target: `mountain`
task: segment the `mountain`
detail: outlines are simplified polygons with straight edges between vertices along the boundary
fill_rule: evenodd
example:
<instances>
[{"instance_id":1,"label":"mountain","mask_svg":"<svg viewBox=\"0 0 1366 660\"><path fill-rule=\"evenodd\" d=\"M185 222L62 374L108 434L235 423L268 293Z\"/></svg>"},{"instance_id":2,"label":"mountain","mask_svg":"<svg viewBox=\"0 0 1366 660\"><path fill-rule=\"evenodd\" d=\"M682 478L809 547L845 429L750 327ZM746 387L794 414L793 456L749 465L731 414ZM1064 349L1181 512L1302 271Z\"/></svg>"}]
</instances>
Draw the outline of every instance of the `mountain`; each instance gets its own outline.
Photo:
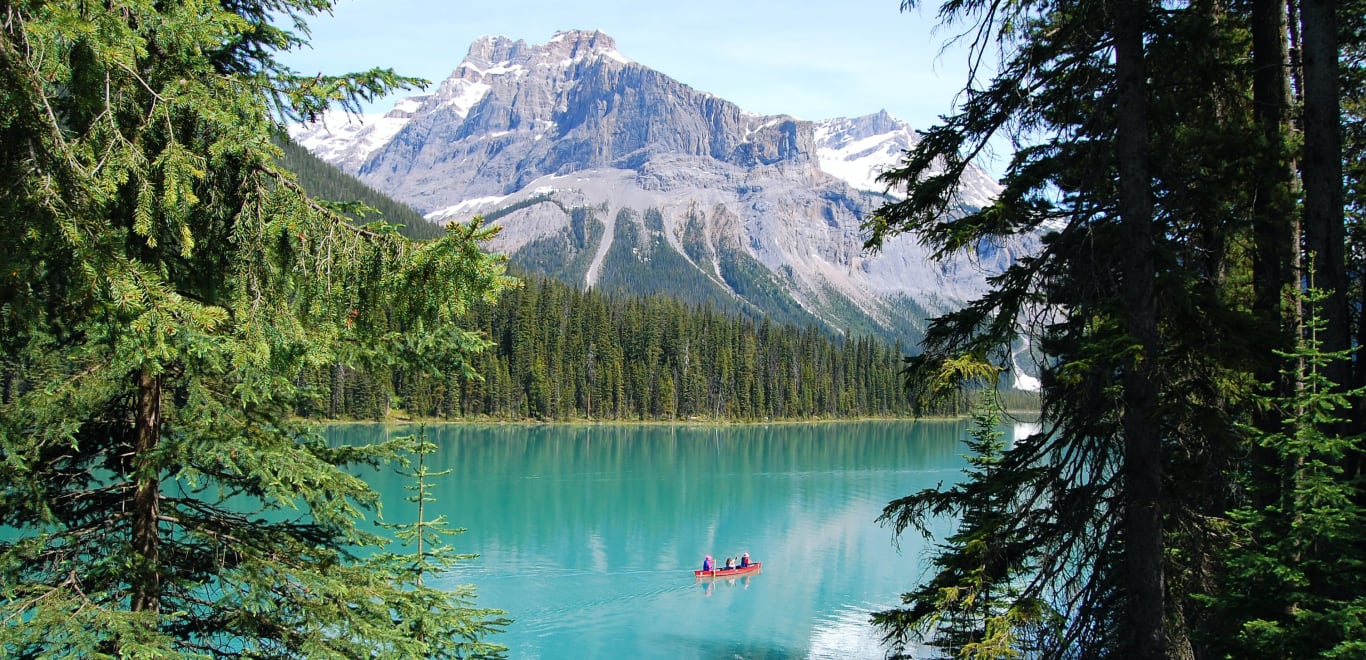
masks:
<instances>
[{"instance_id":1,"label":"mountain","mask_svg":"<svg viewBox=\"0 0 1366 660\"><path fill-rule=\"evenodd\" d=\"M430 93L404 98L382 116L325 115L320 122L291 129L292 138L316 155L439 222L481 214L503 228L493 246L527 271L547 274L581 286L666 293L788 323L813 323L837 332L873 332L910 343L922 336L925 318L952 309L984 290L984 278L1014 259L1015 250L991 246L961 260L936 265L911 237L894 237L876 255L863 252L861 222L892 195L873 179L916 142L916 132L886 113L817 122L745 112L731 102L697 90L623 56L602 32L570 31L537 46L496 36L478 39L453 73ZM975 171L960 196L965 207L986 204L999 189L987 173Z\"/></svg>"}]
</instances>

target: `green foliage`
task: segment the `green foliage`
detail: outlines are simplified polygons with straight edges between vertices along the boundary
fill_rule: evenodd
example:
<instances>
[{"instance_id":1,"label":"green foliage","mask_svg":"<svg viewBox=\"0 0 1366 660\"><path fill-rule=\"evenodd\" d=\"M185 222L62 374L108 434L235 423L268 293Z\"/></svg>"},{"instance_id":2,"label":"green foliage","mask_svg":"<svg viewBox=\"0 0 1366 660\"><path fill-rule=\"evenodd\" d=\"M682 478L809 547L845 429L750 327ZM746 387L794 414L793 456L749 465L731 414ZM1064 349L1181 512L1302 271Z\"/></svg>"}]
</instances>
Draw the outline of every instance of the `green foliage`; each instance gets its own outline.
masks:
<instances>
[{"instance_id":1,"label":"green foliage","mask_svg":"<svg viewBox=\"0 0 1366 660\"><path fill-rule=\"evenodd\" d=\"M695 304L708 303L720 309L757 315L757 309L740 300L716 282L710 279L673 249L660 231L650 230L639 219L640 215L635 211L623 208L614 219L614 239L605 257L602 272L595 286L605 291L631 292L640 295L666 294L686 302ZM648 209L645 214L659 214L656 209Z\"/></svg>"},{"instance_id":2,"label":"green foliage","mask_svg":"<svg viewBox=\"0 0 1366 660\"><path fill-rule=\"evenodd\" d=\"M398 473L413 480L406 488L413 494L405 499L415 505L415 519L409 523L386 523L401 547L413 549L410 553L381 553L368 560L385 574L401 576L401 581L414 586L401 606L406 608L399 617L411 637L427 646L418 655L427 658L503 657L507 648L483 641L490 634L499 632L509 624L502 610L472 607L476 592L471 585L462 585L449 592L433 589L424 583L425 578L449 570L462 561L474 559L478 555L457 553L444 539L462 533L465 529L450 529L444 516L426 519L425 505L434 501L431 491L432 480L446 476L451 470L431 472L424 461L437 447L426 440L426 427L420 427L417 435L400 437L394 440L416 457L416 465ZM455 644L449 644L444 640L460 640Z\"/></svg>"},{"instance_id":3,"label":"green foliage","mask_svg":"<svg viewBox=\"0 0 1366 660\"><path fill-rule=\"evenodd\" d=\"M741 250L725 246L719 248L718 261L721 265L721 276L730 289L750 304L762 310L777 323L800 325L813 323L812 315L793 299L765 266L749 254ZM862 314L854 314L853 318L862 318Z\"/></svg>"},{"instance_id":4,"label":"green foliage","mask_svg":"<svg viewBox=\"0 0 1366 660\"><path fill-rule=\"evenodd\" d=\"M475 306L465 324L481 333L464 337L450 361L490 340L497 348L451 370L420 371L358 361L319 365L301 377L317 397L297 410L305 416L386 419L395 400L407 415L453 419L484 416L502 419L782 419L820 417L899 416L911 412L897 385L902 348L869 335L838 339L814 328L782 323L783 319L737 314L735 300L672 250L659 232L663 219L651 208L640 223L628 209L616 217L614 248L607 261L623 260L597 289L583 292L548 278L502 296L497 304ZM534 273L578 280L587 269L604 230L593 209L575 208L570 229L524 246L514 257ZM655 283L662 295L631 295L636 280ZM731 271L768 272L737 257ZM1020 408L1033 408L1038 402L1017 392L1009 394ZM441 345L409 350L408 365ZM775 288L745 290L781 303ZM398 332L386 340L401 344L407 340ZM538 197L526 204L555 203ZM811 319L795 312L790 321ZM740 283L763 281L737 276Z\"/></svg>"},{"instance_id":5,"label":"green foliage","mask_svg":"<svg viewBox=\"0 0 1366 660\"><path fill-rule=\"evenodd\" d=\"M476 245L490 234L476 223L451 227L442 238L416 246L382 222L361 227L309 196L279 164L280 120L312 117L332 102L347 106L417 82L380 69L337 77L297 75L273 59L276 52L304 46L305 20L331 8L326 0L156 3L138 0L117 3L7 2L0 33L0 173L8 184L0 199L0 238L7 247L0 262L0 521L0 654L9 657L305 657L418 656L461 648L470 638L413 638L406 626L418 596L407 576L377 569L358 553L383 541L356 524L375 505L375 494L343 466L392 459L397 447L332 448L292 414L317 400L303 375L333 365L412 365L423 372L456 367L484 343L455 324L469 304L490 298L509 284L501 264ZM481 636L477 611L457 622Z\"/></svg>"},{"instance_id":6,"label":"green foliage","mask_svg":"<svg viewBox=\"0 0 1366 660\"><path fill-rule=\"evenodd\" d=\"M1055 633L1060 615L1044 601L1023 595L1020 585L1032 578L1036 564L1020 531L1004 524L1018 504L999 483L1002 455L1006 447L1000 427L1002 417L993 383L987 385L973 420L965 482L946 490L930 489L888 503L878 521L891 526L898 537L910 527L929 537L929 521L945 518L958 519L957 531L948 537L932 560L935 575L900 598L905 607L874 613L871 621L887 631L885 639L899 658L906 653L908 645L924 640L950 658L1025 658L1048 646L1042 641ZM968 370L992 382L996 375L978 363Z\"/></svg>"},{"instance_id":7,"label":"green foliage","mask_svg":"<svg viewBox=\"0 0 1366 660\"><path fill-rule=\"evenodd\" d=\"M1330 362L1351 360L1351 352L1325 352L1317 335L1325 323L1315 313L1306 318L1308 332L1295 350L1281 353L1286 369L1301 385L1286 396L1258 396L1258 402L1285 417L1279 430L1270 431L1248 426L1249 442L1270 452L1280 464L1279 479L1246 480L1251 500L1230 513L1232 541L1222 554L1227 570L1224 595L1212 600L1228 630L1220 637L1230 655L1290 658L1356 657L1366 650L1366 522L1366 495L1361 478L1343 467L1360 463L1363 457L1363 435L1341 433L1352 401L1366 393L1366 389L1343 391L1324 376ZM1310 290L1305 299L1311 309L1325 296Z\"/></svg>"},{"instance_id":8,"label":"green foliage","mask_svg":"<svg viewBox=\"0 0 1366 660\"><path fill-rule=\"evenodd\" d=\"M580 291L552 279L540 278L502 296L496 305L476 306L467 324L484 332L497 346L473 358L470 366L479 376L464 376L433 383L423 392L404 384L399 389L410 403L426 402L426 406L408 405L409 414L452 418L489 417L504 419L689 419L744 420L908 415L911 409L899 388L900 347L865 336L840 341L810 326L804 328L754 321L705 306L690 306L666 296L630 296L594 290Z\"/></svg>"},{"instance_id":9,"label":"green foliage","mask_svg":"<svg viewBox=\"0 0 1366 660\"><path fill-rule=\"evenodd\" d=\"M705 240L706 232L705 224L695 211L690 211L682 232L680 239L685 254L695 263L710 263L714 256L710 244Z\"/></svg>"},{"instance_id":10,"label":"green foliage","mask_svg":"<svg viewBox=\"0 0 1366 660\"><path fill-rule=\"evenodd\" d=\"M569 210L571 221L569 227L556 234L540 238L525 245L516 251L513 256L522 271L530 274L550 276L566 282L584 281L604 233L604 229L593 208L577 207ZM498 211L498 215L503 215L524 205L520 203ZM543 201L548 204L555 202Z\"/></svg>"}]
</instances>

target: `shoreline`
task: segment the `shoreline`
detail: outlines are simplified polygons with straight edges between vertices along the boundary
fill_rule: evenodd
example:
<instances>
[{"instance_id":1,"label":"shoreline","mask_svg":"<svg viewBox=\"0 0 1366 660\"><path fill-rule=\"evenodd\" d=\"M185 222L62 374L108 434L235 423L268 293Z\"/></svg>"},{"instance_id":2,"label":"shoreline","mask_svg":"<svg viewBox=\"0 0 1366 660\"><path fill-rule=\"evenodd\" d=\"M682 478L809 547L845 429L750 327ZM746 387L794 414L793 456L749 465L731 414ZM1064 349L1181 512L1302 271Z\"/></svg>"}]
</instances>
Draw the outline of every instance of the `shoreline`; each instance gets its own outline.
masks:
<instances>
[{"instance_id":1,"label":"shoreline","mask_svg":"<svg viewBox=\"0 0 1366 660\"><path fill-rule=\"evenodd\" d=\"M959 415L940 415L885 417L886 416L794 418L759 420L722 420L701 418L666 420L599 420L577 419L554 420L478 418L447 419L439 418L415 418L395 414L382 420L307 419L303 421L325 426L360 425L407 426L425 425L436 426L522 426L533 427L556 426L671 426L710 427L792 425L813 425L843 423L882 422L935 422L965 420L972 418L970 412ZM1038 410L1007 410L1002 412L1006 420L1021 421L1037 421L1040 415Z\"/></svg>"}]
</instances>

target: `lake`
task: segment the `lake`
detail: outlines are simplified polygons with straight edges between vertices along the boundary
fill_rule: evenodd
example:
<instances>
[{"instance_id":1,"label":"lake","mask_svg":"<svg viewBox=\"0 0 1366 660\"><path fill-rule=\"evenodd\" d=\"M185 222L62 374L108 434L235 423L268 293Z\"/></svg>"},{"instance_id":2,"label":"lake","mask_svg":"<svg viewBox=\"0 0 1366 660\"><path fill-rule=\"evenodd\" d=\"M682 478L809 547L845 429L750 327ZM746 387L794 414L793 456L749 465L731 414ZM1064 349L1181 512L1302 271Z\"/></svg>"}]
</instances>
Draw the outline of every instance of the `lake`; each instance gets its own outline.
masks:
<instances>
[{"instance_id":1,"label":"lake","mask_svg":"<svg viewBox=\"0 0 1366 660\"><path fill-rule=\"evenodd\" d=\"M925 572L924 541L912 531L895 543L890 530L873 522L889 501L921 489L960 480L967 421L871 422L706 427L641 425L438 425L426 429L439 450L429 458L431 468L454 470L436 484L428 516L445 514L451 526L469 529L452 540L457 551L480 554L434 584L476 584L478 606L503 608L515 622L490 640L509 646L511 658L882 658L879 632L868 624L868 613L894 606ZM691 573L708 553L720 562L746 551L764 566L757 576L724 580L695 579ZM406 480L389 472L365 475L383 496L387 520L410 521L413 505L404 501ZM328 429L334 441L365 443L382 433L412 430L351 424Z\"/></svg>"}]
</instances>

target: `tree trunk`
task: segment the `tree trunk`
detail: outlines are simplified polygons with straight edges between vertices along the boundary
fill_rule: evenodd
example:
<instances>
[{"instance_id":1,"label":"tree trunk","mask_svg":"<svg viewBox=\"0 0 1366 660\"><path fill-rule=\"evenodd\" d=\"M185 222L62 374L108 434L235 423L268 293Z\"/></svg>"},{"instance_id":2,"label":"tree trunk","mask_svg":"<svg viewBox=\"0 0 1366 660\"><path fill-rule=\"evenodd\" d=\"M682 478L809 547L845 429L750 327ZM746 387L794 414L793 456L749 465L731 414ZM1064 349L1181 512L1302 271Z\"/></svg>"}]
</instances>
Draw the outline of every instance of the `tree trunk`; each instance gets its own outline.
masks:
<instances>
[{"instance_id":1,"label":"tree trunk","mask_svg":"<svg viewBox=\"0 0 1366 660\"><path fill-rule=\"evenodd\" d=\"M1259 127L1261 143L1257 158L1253 220L1255 247L1253 271L1254 313L1262 329L1254 343L1259 361L1256 373L1257 382L1272 384L1271 397L1291 397L1297 385L1293 370L1284 372L1282 360L1276 352L1292 350L1300 328L1298 297L1293 294L1298 271L1299 234L1295 219L1295 164L1289 150L1291 89L1288 34L1289 18L1286 0L1255 0L1252 7L1253 113ZM1252 447L1253 478L1267 487L1252 489L1255 505L1262 508L1280 500L1281 483L1289 473L1278 451L1268 447ZM1256 427L1272 434L1283 429L1281 412L1271 408L1254 413Z\"/></svg>"},{"instance_id":2,"label":"tree trunk","mask_svg":"<svg viewBox=\"0 0 1366 660\"><path fill-rule=\"evenodd\" d=\"M1127 358L1123 374L1124 398L1123 524L1124 551L1129 583L1120 587L1127 597L1120 651L1124 657L1163 659L1166 655L1163 537L1160 500L1162 479L1161 438L1156 426L1157 389L1152 373L1158 338L1154 294L1155 260L1151 185L1148 161L1144 35L1147 7L1143 0L1112 0L1111 7L1115 45L1117 105L1116 122L1116 153L1119 184L1119 214L1128 238L1123 269L1124 300L1129 314L1127 330L1139 353Z\"/></svg>"},{"instance_id":3,"label":"tree trunk","mask_svg":"<svg viewBox=\"0 0 1366 660\"><path fill-rule=\"evenodd\" d=\"M1266 330L1259 352L1267 360L1258 373L1259 382L1277 383L1276 396L1289 396L1292 385L1280 381L1280 366L1272 351L1293 348L1293 332L1298 325L1293 313L1295 307L1286 300L1287 289L1295 280L1293 266L1297 244L1295 240L1295 166L1288 147L1291 130L1288 31L1288 10L1285 0L1254 0L1252 8L1253 76L1253 112L1262 137L1255 188L1253 224L1255 247L1253 281L1255 314Z\"/></svg>"},{"instance_id":4,"label":"tree trunk","mask_svg":"<svg viewBox=\"0 0 1366 660\"><path fill-rule=\"evenodd\" d=\"M329 412L329 416L335 419L341 416L344 412L345 394L344 389L345 385L343 364L340 360L334 363Z\"/></svg>"},{"instance_id":5,"label":"tree trunk","mask_svg":"<svg viewBox=\"0 0 1366 660\"><path fill-rule=\"evenodd\" d=\"M1348 349L1350 334L1347 306L1348 281L1345 264L1345 241L1343 180L1335 0L1303 0L1300 11L1304 78L1303 103L1304 157L1301 166L1304 189L1303 217L1305 248L1312 256L1313 285L1329 294L1319 313L1326 326L1319 336L1327 353ZM1350 385L1350 364L1345 361L1333 361L1325 373L1334 383L1345 388Z\"/></svg>"},{"instance_id":6,"label":"tree trunk","mask_svg":"<svg viewBox=\"0 0 1366 660\"><path fill-rule=\"evenodd\" d=\"M137 568L131 603L132 611L154 611L158 609L160 592L159 549L159 483L157 463L152 456L157 447L161 430L162 379L144 370L138 374L137 404L135 421L132 472L135 490L131 506L132 548L141 559Z\"/></svg>"}]
</instances>

